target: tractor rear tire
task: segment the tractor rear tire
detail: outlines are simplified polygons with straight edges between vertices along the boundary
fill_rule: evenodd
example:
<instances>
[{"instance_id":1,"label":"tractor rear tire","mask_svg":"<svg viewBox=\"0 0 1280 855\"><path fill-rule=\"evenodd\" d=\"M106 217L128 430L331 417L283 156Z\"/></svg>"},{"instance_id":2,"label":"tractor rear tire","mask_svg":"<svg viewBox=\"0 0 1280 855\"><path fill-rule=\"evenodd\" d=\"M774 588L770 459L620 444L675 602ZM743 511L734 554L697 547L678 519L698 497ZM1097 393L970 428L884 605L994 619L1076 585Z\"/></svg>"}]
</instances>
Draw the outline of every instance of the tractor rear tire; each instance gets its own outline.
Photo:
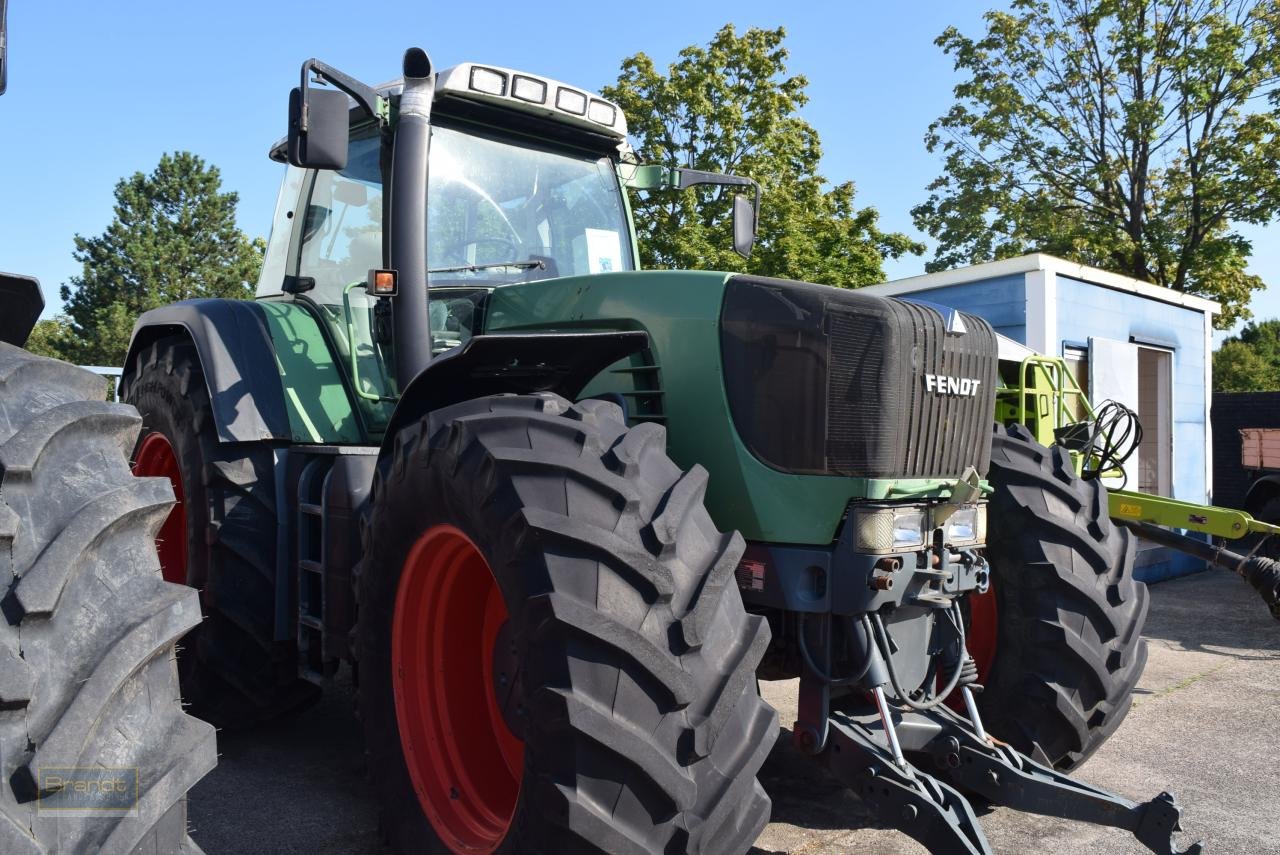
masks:
<instances>
[{"instance_id":1,"label":"tractor rear tire","mask_svg":"<svg viewBox=\"0 0 1280 855\"><path fill-rule=\"evenodd\" d=\"M443 409L400 431L375 477L357 585L360 709L385 832L398 852L601 853L740 853L747 850L769 818L770 801L755 776L778 735L777 714L756 693L755 671L771 636L765 619L745 613L733 574L745 544L739 535L719 533L702 504L707 475L700 466L683 473L665 454L665 429L649 423L627 429L619 406L595 399L573 404L551 394L486 397Z\"/></svg>"},{"instance_id":2,"label":"tractor rear tire","mask_svg":"<svg viewBox=\"0 0 1280 855\"><path fill-rule=\"evenodd\" d=\"M197 851L186 830L186 792L216 764L214 728L185 714L179 696L174 644L201 619L195 591L163 581L153 541L174 500L166 480L133 478L127 458L142 422L133 408L105 402L106 382L92 373L0 343L0 589L0 745L0 851L8 855L91 852L160 855ZM76 789L51 784L51 776L72 777L71 769L85 770L82 786L124 786L133 817L104 802L76 803Z\"/></svg>"},{"instance_id":3,"label":"tractor rear tire","mask_svg":"<svg viewBox=\"0 0 1280 855\"><path fill-rule=\"evenodd\" d=\"M196 714L222 728L245 728L296 712L319 699L319 688L298 676L296 644L275 640L277 521L273 448L263 443L220 443L198 353L189 338L180 335L162 339L141 351L127 398L142 414L144 430L135 453L138 474L170 476L181 502L174 515L185 523L177 525L173 535L186 538L184 551L161 542L164 574L171 581L182 581L199 591L205 622L187 638L179 664L184 698Z\"/></svg>"},{"instance_id":4,"label":"tractor rear tire","mask_svg":"<svg viewBox=\"0 0 1280 855\"><path fill-rule=\"evenodd\" d=\"M988 549L998 622L994 659L978 702L987 730L1040 760L1066 770L1080 766L1116 729L1130 710L1132 692L1146 665L1147 649L1141 634L1148 607L1147 586L1133 577L1135 550L1133 534L1110 520L1106 490L1099 481L1080 479L1065 448L1041 446L1025 428L996 426L989 478L996 491L990 499Z\"/></svg>"}]
</instances>

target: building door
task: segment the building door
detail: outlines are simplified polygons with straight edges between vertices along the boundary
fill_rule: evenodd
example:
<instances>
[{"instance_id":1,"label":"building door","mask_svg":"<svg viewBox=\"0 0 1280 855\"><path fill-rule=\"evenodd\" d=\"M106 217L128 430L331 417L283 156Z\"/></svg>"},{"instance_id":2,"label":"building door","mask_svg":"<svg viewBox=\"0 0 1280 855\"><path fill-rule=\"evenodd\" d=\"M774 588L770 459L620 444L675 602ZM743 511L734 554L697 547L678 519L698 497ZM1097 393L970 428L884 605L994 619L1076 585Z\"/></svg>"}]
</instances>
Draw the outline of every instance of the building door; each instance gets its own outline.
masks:
<instances>
[{"instance_id":1,"label":"building door","mask_svg":"<svg viewBox=\"0 0 1280 855\"><path fill-rule=\"evenodd\" d=\"M1121 404L1136 412L1140 412L1139 377L1138 365L1139 347L1129 342L1096 337L1090 337L1089 342L1088 367L1090 400L1095 410L1108 400ZM1124 463L1125 478L1104 478L1104 484L1111 488L1119 488L1122 484L1130 489L1137 489L1141 467L1141 448Z\"/></svg>"},{"instance_id":2,"label":"building door","mask_svg":"<svg viewBox=\"0 0 1280 855\"><path fill-rule=\"evenodd\" d=\"M1172 351L1143 345L1138 347L1138 416L1144 431L1139 451L1139 472L1138 489L1142 492L1172 497Z\"/></svg>"}]
</instances>

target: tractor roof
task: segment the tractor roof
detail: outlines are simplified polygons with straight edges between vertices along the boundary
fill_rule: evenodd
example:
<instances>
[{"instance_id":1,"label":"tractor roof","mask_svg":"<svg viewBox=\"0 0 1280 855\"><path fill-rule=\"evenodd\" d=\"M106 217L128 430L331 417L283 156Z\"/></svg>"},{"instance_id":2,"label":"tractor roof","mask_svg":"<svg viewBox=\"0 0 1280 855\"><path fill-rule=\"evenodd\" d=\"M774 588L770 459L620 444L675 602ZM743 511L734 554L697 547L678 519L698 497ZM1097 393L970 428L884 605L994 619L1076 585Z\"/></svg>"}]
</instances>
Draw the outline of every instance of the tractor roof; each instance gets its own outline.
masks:
<instances>
[{"instance_id":1,"label":"tractor roof","mask_svg":"<svg viewBox=\"0 0 1280 855\"><path fill-rule=\"evenodd\" d=\"M618 106L596 94L543 76L493 65L465 62L436 73L435 98L453 97L532 114L623 142L627 133L626 118ZM398 97L404 87L401 78L374 87L379 94L391 98ZM281 140L271 147L270 154L273 160L283 160L287 141Z\"/></svg>"}]
</instances>

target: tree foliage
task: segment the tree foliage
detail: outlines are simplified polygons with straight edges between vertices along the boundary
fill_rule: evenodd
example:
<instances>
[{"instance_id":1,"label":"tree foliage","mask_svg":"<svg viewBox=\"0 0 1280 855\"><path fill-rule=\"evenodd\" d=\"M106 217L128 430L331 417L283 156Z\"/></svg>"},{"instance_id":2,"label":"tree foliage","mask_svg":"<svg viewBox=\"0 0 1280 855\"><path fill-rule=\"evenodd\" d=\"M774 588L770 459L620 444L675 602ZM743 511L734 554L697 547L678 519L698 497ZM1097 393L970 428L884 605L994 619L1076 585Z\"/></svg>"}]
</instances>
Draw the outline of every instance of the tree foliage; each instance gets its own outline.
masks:
<instances>
[{"instance_id":1,"label":"tree foliage","mask_svg":"<svg viewBox=\"0 0 1280 855\"><path fill-rule=\"evenodd\" d=\"M134 320L144 311L179 300L200 297L250 298L265 247L261 239L250 240L235 223L236 192L222 192L219 171L192 153L164 154L151 174L135 173L116 184L114 218L102 235L86 238L76 234L74 258L82 264L82 272L61 287L61 296L65 303L65 319L38 331L37 345L68 361L117 366L123 362Z\"/></svg>"},{"instance_id":2,"label":"tree foliage","mask_svg":"<svg viewBox=\"0 0 1280 855\"><path fill-rule=\"evenodd\" d=\"M1213 378L1215 391L1280 391L1280 318L1246 325L1239 335L1227 338L1213 356Z\"/></svg>"},{"instance_id":3,"label":"tree foliage","mask_svg":"<svg viewBox=\"0 0 1280 855\"><path fill-rule=\"evenodd\" d=\"M917 226L939 241L930 271L1040 250L1223 302L1222 329L1247 316L1249 297L1264 284L1245 270L1252 247L1235 227L1269 222L1280 208L1280 113L1276 85L1280 70L1280 3L1272 0L1013 0L1011 10L987 13L985 34L975 40L950 27L936 41L966 78L955 87L956 104L928 129L926 145L944 156L945 172L929 186L930 198L912 211Z\"/></svg>"},{"instance_id":4,"label":"tree foliage","mask_svg":"<svg viewBox=\"0 0 1280 855\"><path fill-rule=\"evenodd\" d=\"M740 35L728 24L705 46L687 46L663 74L643 52L624 59L617 83L604 89L604 95L621 105L641 162L744 175L758 181L763 189L757 243L749 261L733 253L730 229L731 192L705 188L637 194L633 201L643 263L646 267L735 270L849 287L882 281L882 259L924 249L903 234L881 232L875 208L856 208L852 181L832 186L817 172L821 155L819 135L797 112L807 102L805 77L788 74L784 29L751 28Z\"/></svg>"},{"instance_id":5,"label":"tree foliage","mask_svg":"<svg viewBox=\"0 0 1280 855\"><path fill-rule=\"evenodd\" d=\"M65 316L60 315L50 319L39 320L35 325L23 347L27 350L38 355L56 358L64 358L62 350L63 343L72 335L69 323Z\"/></svg>"}]
</instances>

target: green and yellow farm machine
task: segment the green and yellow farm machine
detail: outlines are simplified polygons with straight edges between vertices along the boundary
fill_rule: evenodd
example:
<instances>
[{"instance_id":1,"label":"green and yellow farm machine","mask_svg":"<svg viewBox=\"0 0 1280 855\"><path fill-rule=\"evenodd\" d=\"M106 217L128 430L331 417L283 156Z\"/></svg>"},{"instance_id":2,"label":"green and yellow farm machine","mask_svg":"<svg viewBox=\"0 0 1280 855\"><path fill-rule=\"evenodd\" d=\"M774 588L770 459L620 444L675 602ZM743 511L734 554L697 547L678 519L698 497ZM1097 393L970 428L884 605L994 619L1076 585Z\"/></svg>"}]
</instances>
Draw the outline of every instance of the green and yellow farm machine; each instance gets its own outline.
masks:
<instances>
[{"instance_id":1,"label":"green and yellow farm machine","mask_svg":"<svg viewBox=\"0 0 1280 855\"><path fill-rule=\"evenodd\" d=\"M204 618L179 659L185 699L212 722L244 726L303 708L344 665L352 669L384 831L399 852L743 853L768 821L770 799L756 777L778 734L777 714L759 696L757 679L800 678L795 744L853 788L880 818L939 853L990 852L969 799L1123 828L1156 853L1173 853L1180 809L1168 793L1138 804L1068 777L1123 720L1144 661L1145 587L1133 578L1133 535L1112 521L1103 484L1080 475L1066 447L1047 448L1023 428L991 430L1000 376L995 332L975 316L826 286L715 272L640 271L627 189L663 194L701 183L734 192L732 241L742 254L751 252L759 197L749 178L636 162L617 106L578 87L507 68L468 63L436 73L422 50L407 51L400 83L376 89L311 59L290 99L289 134L270 154L287 165L256 301L191 300L147 313L137 323L120 387L146 426L134 454L139 474L169 477L181 501L159 536L164 578L199 589Z\"/></svg>"},{"instance_id":2,"label":"green and yellow farm machine","mask_svg":"<svg viewBox=\"0 0 1280 855\"><path fill-rule=\"evenodd\" d=\"M1280 533L1280 525L1256 519L1244 510L1193 503L1124 488L1122 463L1136 450L1141 438L1141 426L1128 408L1107 401L1098 413L1079 386L1065 360L1025 351L1014 343L1001 363L1001 383L997 393L997 422L1012 426L1021 425L1038 444L1066 447L1078 472L1088 479L1118 477L1122 484L1107 491L1108 513L1115 520L1146 539L1239 574L1258 591L1274 617L1280 620L1280 567L1274 560L1274 537ZM1225 541L1247 540L1249 549L1245 555L1222 546ZM1182 533L1208 535L1215 543Z\"/></svg>"}]
</instances>

